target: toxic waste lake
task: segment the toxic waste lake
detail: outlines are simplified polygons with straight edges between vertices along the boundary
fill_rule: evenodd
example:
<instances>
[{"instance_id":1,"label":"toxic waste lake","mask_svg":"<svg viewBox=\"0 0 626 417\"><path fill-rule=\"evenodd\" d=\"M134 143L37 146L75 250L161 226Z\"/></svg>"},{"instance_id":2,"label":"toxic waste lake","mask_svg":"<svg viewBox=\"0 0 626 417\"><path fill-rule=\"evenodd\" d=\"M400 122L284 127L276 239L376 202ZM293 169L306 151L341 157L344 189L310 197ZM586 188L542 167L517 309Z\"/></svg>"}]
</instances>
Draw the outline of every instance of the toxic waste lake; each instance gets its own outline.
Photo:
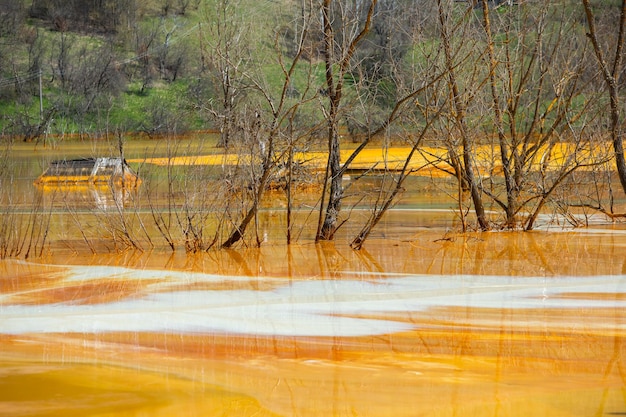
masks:
<instances>
[{"instance_id":1,"label":"toxic waste lake","mask_svg":"<svg viewBox=\"0 0 626 417\"><path fill-rule=\"evenodd\" d=\"M36 189L32 183L52 155L17 155L11 215L32 215L27 208L40 197L51 236L40 256L0 259L0 416L626 416L626 226L595 218L587 227L574 229L553 224L532 232L459 233L453 201L426 181L415 179L404 202L391 211L360 252L348 246L355 229L345 227L334 242L315 243L306 237L309 229L301 225L301 238L290 245L283 243L284 225L279 199L262 211L264 244L190 254L161 247L120 250L97 238L110 218L107 207L115 204L93 190L64 190L62 199ZM309 212L305 209L294 216L304 225ZM83 236L72 229L79 221L83 228Z\"/></svg>"}]
</instances>

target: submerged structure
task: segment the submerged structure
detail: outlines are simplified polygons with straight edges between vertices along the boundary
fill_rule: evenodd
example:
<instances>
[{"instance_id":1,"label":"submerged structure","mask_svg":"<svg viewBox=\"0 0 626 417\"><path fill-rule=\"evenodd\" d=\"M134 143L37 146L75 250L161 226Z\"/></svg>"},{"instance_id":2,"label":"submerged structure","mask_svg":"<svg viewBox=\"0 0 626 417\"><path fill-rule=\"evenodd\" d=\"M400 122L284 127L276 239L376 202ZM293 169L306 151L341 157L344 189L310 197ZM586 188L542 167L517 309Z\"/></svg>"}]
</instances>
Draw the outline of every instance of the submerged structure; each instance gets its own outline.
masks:
<instances>
[{"instance_id":1,"label":"submerged structure","mask_svg":"<svg viewBox=\"0 0 626 417\"><path fill-rule=\"evenodd\" d=\"M90 158L52 161L47 169L36 179L35 184L39 185L54 184L108 184L120 186L131 187L139 185L141 180L128 164L125 159L117 158L99 157L101 158Z\"/></svg>"}]
</instances>

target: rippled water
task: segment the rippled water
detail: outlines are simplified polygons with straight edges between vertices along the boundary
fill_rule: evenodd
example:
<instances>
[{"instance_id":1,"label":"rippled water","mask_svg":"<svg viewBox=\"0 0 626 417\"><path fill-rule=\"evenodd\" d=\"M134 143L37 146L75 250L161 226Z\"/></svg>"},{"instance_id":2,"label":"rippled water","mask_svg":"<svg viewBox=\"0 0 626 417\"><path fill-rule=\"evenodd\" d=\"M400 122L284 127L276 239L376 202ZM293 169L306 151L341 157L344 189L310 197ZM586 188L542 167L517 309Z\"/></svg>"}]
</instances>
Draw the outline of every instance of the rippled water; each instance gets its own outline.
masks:
<instances>
[{"instance_id":1,"label":"rippled water","mask_svg":"<svg viewBox=\"0 0 626 417\"><path fill-rule=\"evenodd\" d=\"M488 309L537 309L548 310L626 309L626 276L562 277L530 277L379 274L373 276L363 273L339 280L308 280L288 281L277 278L226 276L199 273L155 270L137 270L120 267L73 266L61 268L60 279L49 278L54 286L6 293L0 298L1 332L7 334L44 333L159 332L186 333L221 333L249 335L339 337L369 336L419 330L420 327L406 321L406 316L437 308ZM107 292L107 285L128 285L132 283L133 291L126 294L120 290L115 299L94 292L95 287ZM506 326L530 325L524 318L509 317ZM614 331L626 330L626 323L610 323ZM490 326L502 325L501 320L494 323L482 320L481 325ZM56 291L63 296L45 300ZM573 326L576 319L572 317L567 323ZM598 323L597 327L602 329L607 323Z\"/></svg>"},{"instance_id":2,"label":"rippled water","mask_svg":"<svg viewBox=\"0 0 626 417\"><path fill-rule=\"evenodd\" d=\"M405 202L390 212L362 251L354 252L347 245L355 229L343 228L336 242L313 244L305 238L290 246L284 245L284 220L278 199L261 213L264 226L258 232L268 240L259 249L249 246L194 255L161 250L90 253L82 237L70 229L79 216L90 244L98 245L98 226L115 200L110 193L64 189L62 198L53 201L50 231L59 235L41 259L0 259L0 415L5 416L614 416L626 414L626 231L622 225L590 221L590 228L573 230L552 226L530 233L503 232L454 234L455 206L422 178L409 184ZM41 156L24 155L16 180L14 207L17 211L37 200L31 181L43 164ZM354 209L352 220L368 213Z\"/></svg>"},{"instance_id":3,"label":"rippled water","mask_svg":"<svg viewBox=\"0 0 626 417\"><path fill-rule=\"evenodd\" d=\"M493 235L487 242L436 242L432 239L417 240L390 253L375 245L366 257L330 246L304 246L289 250L284 247L265 252L251 249L214 257L187 258L139 257L92 257L90 266L83 257L68 257L69 262L40 263L10 260L1 261L0 335L0 415L233 415L336 416L493 415L618 415L626 410L626 386L623 342L626 335L626 274L620 273L625 261L600 250L604 238L570 234L565 244L556 233L539 240L563 256L535 263L532 253L502 258L487 252L482 260L468 254L479 245L529 249L528 237ZM533 275L434 273L434 269L502 270L526 264ZM573 274L562 274L583 254L599 275L591 275L582 266ZM411 246L421 246L430 263L410 262ZM610 245L620 247L626 239L613 237Z\"/></svg>"}]
</instances>

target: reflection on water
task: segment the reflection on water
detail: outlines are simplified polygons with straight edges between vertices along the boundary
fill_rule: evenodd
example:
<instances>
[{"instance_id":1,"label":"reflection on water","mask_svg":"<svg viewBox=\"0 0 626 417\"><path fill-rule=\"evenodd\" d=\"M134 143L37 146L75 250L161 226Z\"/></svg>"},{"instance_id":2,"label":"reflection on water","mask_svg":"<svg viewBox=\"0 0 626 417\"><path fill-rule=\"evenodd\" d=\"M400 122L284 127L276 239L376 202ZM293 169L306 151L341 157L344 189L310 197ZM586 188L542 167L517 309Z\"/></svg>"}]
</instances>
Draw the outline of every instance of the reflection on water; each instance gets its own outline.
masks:
<instances>
[{"instance_id":1,"label":"reflection on water","mask_svg":"<svg viewBox=\"0 0 626 417\"><path fill-rule=\"evenodd\" d=\"M402 202L387 214L362 251L352 251L347 244L370 212L357 207L350 211L351 222L339 230L336 243L306 243L317 196L294 207L296 245L285 246L284 194L270 192L259 216L258 234L269 239L259 248L213 251L192 256L182 252L118 252L102 236L113 236L127 223L114 209L130 198L137 221L181 203L185 193L159 194L154 200L130 195L109 188L79 187L39 191L31 184L52 155L34 155L25 150L17 164L12 188L0 189L0 201L27 218L31 205L42 197L49 214L48 258L35 261L0 260L0 416L413 416L626 416L626 367L624 360L626 329L626 235L623 225L596 224L574 232L552 227L551 232L455 234L454 201L428 179L410 178ZM142 166L143 174L154 175L153 192L169 187L163 166ZM177 178L197 182L199 195L206 195L206 175L185 175L197 167L178 167ZM371 176L353 188L376 189L382 179ZM111 253L94 255L84 246L106 248ZM135 155L142 158L146 144L136 143ZM79 145L72 155L85 156Z\"/></svg>"},{"instance_id":2,"label":"reflection on water","mask_svg":"<svg viewBox=\"0 0 626 417\"><path fill-rule=\"evenodd\" d=\"M36 186L37 191L41 193L43 197L43 203L47 206L61 207L65 208L78 209L84 208L97 209L105 211L116 210L125 205L130 200L131 194L133 189L113 184L68 183L68 184L57 183L55 184L44 184Z\"/></svg>"},{"instance_id":3,"label":"reflection on water","mask_svg":"<svg viewBox=\"0 0 626 417\"><path fill-rule=\"evenodd\" d=\"M375 253L351 255L317 244L298 254L287 250L285 259L251 250L195 259L193 263L174 258L155 268L164 259L127 259L118 266L102 257L100 265L80 265L84 258L75 258L71 264L51 265L11 260L0 262L0 415L102 415L353 416L475 415L480 416L562 416L617 415L626 412L626 373L623 342L626 335L626 274L612 273L598 275L561 273L560 263L575 261L561 249L562 260L544 260L544 267L553 268L552 274L524 275L408 273L392 258L378 258ZM612 270L583 238L589 261L601 272ZM500 268L516 265L516 260L503 258ZM458 258L453 241L445 254ZM420 271L419 262L407 268ZM495 246L511 244L503 238ZM467 257L467 265L481 261Z\"/></svg>"}]
</instances>

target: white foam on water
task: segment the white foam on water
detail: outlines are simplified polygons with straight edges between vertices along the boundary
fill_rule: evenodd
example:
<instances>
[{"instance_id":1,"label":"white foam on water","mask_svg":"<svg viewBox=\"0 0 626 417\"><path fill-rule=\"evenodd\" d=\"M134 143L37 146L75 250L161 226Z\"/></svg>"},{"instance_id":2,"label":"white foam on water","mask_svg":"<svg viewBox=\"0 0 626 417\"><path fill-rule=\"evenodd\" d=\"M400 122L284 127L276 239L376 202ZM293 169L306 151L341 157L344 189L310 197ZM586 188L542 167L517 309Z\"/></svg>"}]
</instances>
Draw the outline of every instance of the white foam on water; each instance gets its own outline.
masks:
<instances>
[{"instance_id":1,"label":"white foam on water","mask_svg":"<svg viewBox=\"0 0 626 417\"><path fill-rule=\"evenodd\" d=\"M395 333L414 329L413 324L387 317L419 312L434 307L452 307L508 309L563 309L626 308L624 297L612 299L570 296L577 293L626 293L626 276L562 277L555 278L458 275L407 275L391 274L381 279L366 274L353 279L291 281L272 278L257 278L222 276L210 274L152 270L137 270L117 267L79 266L69 267L68 282L85 282L93 280L148 279L161 281L150 286L144 296L97 304L56 303L34 305L18 304L11 300L11 294L5 294L0 301L0 333L9 334L39 333L160 332L195 333L234 333L256 335L297 336L359 336ZM202 282L251 281L272 281L271 290L175 290L176 285ZM566 298L557 296L564 293L571 294Z\"/></svg>"}]
</instances>

